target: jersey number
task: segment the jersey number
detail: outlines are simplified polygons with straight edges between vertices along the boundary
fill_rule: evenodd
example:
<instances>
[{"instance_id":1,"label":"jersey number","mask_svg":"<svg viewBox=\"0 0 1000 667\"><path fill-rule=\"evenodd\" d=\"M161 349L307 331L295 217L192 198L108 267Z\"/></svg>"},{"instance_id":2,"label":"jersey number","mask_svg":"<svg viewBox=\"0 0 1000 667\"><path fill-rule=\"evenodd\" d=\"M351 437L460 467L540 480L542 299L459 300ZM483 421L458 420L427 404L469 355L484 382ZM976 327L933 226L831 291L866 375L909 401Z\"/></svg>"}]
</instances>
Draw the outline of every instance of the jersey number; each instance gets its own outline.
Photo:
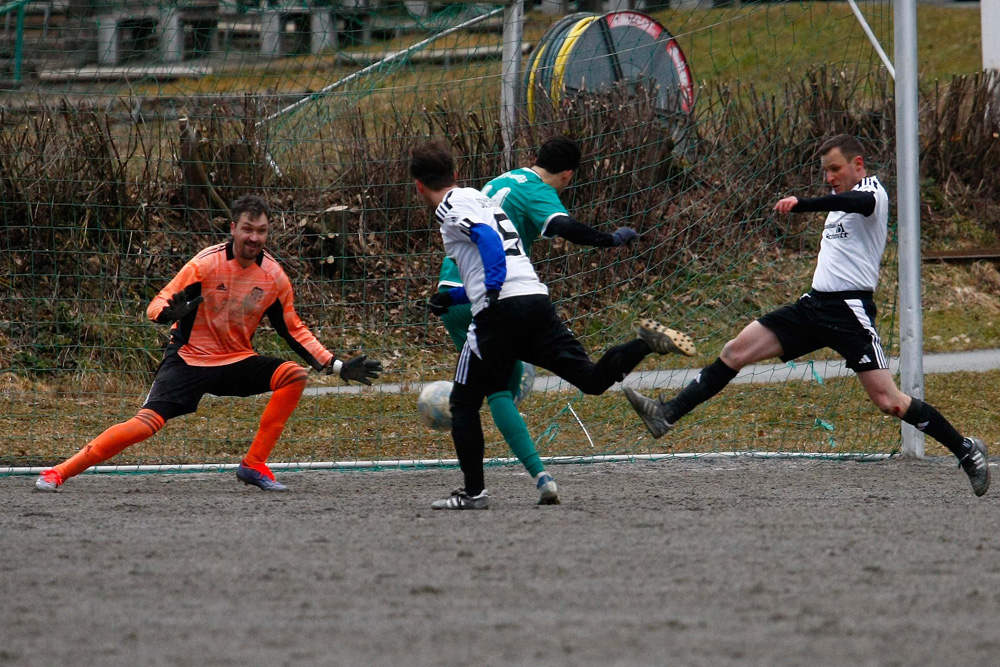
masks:
<instances>
[{"instance_id":1,"label":"jersey number","mask_svg":"<svg viewBox=\"0 0 1000 667\"><path fill-rule=\"evenodd\" d=\"M499 212L494 214L498 230L502 238L506 256L519 256L524 254L520 247L520 237L510 220L504 213Z\"/></svg>"}]
</instances>

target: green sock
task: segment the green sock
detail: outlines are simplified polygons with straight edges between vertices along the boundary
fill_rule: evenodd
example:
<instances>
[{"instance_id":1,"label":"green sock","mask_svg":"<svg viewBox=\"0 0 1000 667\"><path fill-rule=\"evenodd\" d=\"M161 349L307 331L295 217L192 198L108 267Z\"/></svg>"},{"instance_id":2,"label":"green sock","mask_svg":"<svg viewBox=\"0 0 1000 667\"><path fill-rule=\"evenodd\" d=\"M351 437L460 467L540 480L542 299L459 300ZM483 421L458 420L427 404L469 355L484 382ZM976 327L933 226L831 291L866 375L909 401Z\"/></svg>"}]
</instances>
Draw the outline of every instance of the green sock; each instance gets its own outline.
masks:
<instances>
[{"instance_id":1,"label":"green sock","mask_svg":"<svg viewBox=\"0 0 1000 667\"><path fill-rule=\"evenodd\" d=\"M502 391L490 395L487 400L495 423L511 450L533 477L545 469L536 450L527 428L508 391Z\"/></svg>"}]
</instances>

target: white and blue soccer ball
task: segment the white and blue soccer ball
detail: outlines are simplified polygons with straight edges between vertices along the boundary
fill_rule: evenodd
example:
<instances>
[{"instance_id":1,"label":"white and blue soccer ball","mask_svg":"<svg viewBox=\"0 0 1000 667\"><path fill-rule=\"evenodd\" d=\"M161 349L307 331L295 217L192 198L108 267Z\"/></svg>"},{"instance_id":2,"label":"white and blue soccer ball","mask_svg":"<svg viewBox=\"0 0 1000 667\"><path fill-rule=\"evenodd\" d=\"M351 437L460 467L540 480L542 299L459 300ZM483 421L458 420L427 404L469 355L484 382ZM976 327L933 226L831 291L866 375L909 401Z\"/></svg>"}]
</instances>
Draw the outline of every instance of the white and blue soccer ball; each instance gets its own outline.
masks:
<instances>
[{"instance_id":1,"label":"white and blue soccer ball","mask_svg":"<svg viewBox=\"0 0 1000 667\"><path fill-rule=\"evenodd\" d=\"M436 381L428 384L423 388L418 397L417 406L418 413L423 424L431 429L439 431L451 431L452 419L449 401L453 386L452 381Z\"/></svg>"}]
</instances>

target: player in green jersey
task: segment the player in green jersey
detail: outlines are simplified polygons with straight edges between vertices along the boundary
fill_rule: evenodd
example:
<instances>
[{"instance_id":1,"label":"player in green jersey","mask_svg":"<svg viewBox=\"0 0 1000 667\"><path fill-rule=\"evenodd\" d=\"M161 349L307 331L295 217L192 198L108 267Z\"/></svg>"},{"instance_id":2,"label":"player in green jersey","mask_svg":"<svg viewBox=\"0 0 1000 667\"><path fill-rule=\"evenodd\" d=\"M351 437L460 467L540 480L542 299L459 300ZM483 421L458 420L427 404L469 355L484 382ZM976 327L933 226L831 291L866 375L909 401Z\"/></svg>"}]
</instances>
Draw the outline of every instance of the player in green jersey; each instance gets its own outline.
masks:
<instances>
[{"instance_id":1,"label":"player in green jersey","mask_svg":"<svg viewBox=\"0 0 1000 667\"><path fill-rule=\"evenodd\" d=\"M559 236L577 244L599 247L616 247L633 243L638 236L632 228L622 227L611 233L601 232L574 220L559 199L559 193L568 186L580 164L581 154L577 143L560 136L547 140L539 149L533 166L510 171L489 181L482 191L500 205L519 233L524 251L530 258L530 248L536 239ZM513 452L532 476L539 494L539 504L559 504L559 497L555 480L545 469L517 406L530 389L533 372L525 373L521 362L517 362L510 378L509 390L490 395L487 400L496 425ZM440 316L458 351L464 347L472 317L470 304L452 305L449 290L463 285L456 264L447 256L443 262L438 281L439 291L430 298L430 311Z\"/></svg>"}]
</instances>

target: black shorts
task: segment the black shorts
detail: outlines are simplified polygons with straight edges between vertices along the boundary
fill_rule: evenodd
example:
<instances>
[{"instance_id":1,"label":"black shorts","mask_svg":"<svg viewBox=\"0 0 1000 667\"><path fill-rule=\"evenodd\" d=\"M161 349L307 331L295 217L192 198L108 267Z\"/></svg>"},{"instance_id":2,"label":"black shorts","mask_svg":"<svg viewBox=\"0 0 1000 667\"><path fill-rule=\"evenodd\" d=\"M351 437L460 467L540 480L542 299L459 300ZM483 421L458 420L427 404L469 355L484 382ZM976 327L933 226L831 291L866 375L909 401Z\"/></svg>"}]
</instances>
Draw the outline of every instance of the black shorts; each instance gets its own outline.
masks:
<instances>
[{"instance_id":1,"label":"black shorts","mask_svg":"<svg viewBox=\"0 0 1000 667\"><path fill-rule=\"evenodd\" d=\"M189 365L175 352L169 351L161 363L143 407L153 410L166 419L194 412L204 394L244 397L265 393L271 390L270 385L273 374L286 360L258 355L227 365L206 367Z\"/></svg>"},{"instance_id":2,"label":"black shorts","mask_svg":"<svg viewBox=\"0 0 1000 667\"><path fill-rule=\"evenodd\" d=\"M482 312L474 318L474 324L459 358L455 379L456 383L464 385L485 396L508 389L508 383L515 361L520 360L549 370L576 385L594 366L583 346L561 320L547 295L531 295L503 299L491 308L491 313Z\"/></svg>"},{"instance_id":3,"label":"black shorts","mask_svg":"<svg viewBox=\"0 0 1000 667\"><path fill-rule=\"evenodd\" d=\"M844 358L848 367L857 373L871 370L888 368L888 362L875 327L876 308L870 292L855 291L847 292L823 292L811 291L798 299L795 303L784 306L761 317L758 321L776 335L783 349L782 361L788 361L825 347L833 349Z\"/></svg>"}]
</instances>

